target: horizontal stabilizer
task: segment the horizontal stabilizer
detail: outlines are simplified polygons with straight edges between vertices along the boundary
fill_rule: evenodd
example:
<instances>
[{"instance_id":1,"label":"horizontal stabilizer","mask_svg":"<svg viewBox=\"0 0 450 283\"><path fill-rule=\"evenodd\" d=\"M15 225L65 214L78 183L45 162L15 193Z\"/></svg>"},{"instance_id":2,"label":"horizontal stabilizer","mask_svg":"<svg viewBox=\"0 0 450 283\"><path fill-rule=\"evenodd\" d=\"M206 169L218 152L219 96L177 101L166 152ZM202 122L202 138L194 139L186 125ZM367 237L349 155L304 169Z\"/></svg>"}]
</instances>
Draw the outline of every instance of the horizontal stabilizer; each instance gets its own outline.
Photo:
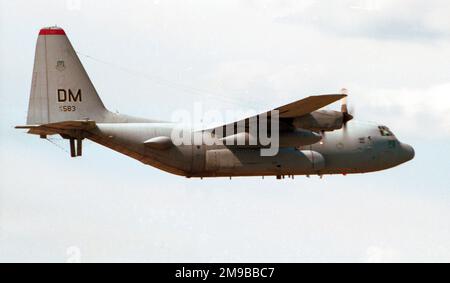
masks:
<instances>
[{"instance_id":1,"label":"horizontal stabilizer","mask_svg":"<svg viewBox=\"0 0 450 283\"><path fill-rule=\"evenodd\" d=\"M60 134L72 130L90 130L96 127L96 123L93 121L79 120L81 121L68 121L46 124L42 125L26 126L16 126L15 129L29 129L28 134L43 135L49 135Z\"/></svg>"}]
</instances>

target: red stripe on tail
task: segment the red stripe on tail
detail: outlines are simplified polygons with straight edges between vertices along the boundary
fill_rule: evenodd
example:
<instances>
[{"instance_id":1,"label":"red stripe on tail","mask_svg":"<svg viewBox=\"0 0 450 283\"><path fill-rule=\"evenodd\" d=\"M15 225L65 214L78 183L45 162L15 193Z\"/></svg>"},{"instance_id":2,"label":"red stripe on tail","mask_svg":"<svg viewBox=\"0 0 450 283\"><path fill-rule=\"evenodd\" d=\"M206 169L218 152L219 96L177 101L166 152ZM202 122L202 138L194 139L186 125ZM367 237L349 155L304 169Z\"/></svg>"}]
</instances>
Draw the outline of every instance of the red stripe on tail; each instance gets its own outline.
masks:
<instances>
[{"instance_id":1,"label":"red stripe on tail","mask_svg":"<svg viewBox=\"0 0 450 283\"><path fill-rule=\"evenodd\" d=\"M45 29L41 29L39 33L39 35L66 35L64 30L62 29L51 29L47 28Z\"/></svg>"}]
</instances>

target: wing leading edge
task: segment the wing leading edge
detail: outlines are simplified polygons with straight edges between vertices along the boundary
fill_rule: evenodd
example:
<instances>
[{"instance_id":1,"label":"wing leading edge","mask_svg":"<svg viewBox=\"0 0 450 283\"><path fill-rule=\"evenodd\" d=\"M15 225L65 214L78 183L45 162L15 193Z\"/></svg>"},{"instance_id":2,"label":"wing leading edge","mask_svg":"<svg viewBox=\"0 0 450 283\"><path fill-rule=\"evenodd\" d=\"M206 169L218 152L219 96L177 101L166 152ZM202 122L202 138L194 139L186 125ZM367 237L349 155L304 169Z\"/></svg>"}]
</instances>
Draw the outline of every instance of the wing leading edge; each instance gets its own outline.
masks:
<instances>
[{"instance_id":1,"label":"wing leading edge","mask_svg":"<svg viewBox=\"0 0 450 283\"><path fill-rule=\"evenodd\" d=\"M274 109L275 110L279 111L280 125L281 128L285 127L289 127L289 123L285 121L294 118L303 116L320 109L326 106L344 98L348 96L344 94L325 94L327 95L311 96L294 102ZM207 130L205 131L211 131L215 132L220 131L228 127L236 127L236 124L247 125L246 121L247 121L258 116L254 116L246 119L241 120ZM267 114L267 117L270 117L271 111L266 112L259 115ZM246 127L245 131L249 130Z\"/></svg>"},{"instance_id":2,"label":"wing leading edge","mask_svg":"<svg viewBox=\"0 0 450 283\"><path fill-rule=\"evenodd\" d=\"M340 94L328 94L330 95L311 96L301 100L292 103L275 109L279 111L280 118L291 118L300 117L322 108L346 97L348 95Z\"/></svg>"}]
</instances>

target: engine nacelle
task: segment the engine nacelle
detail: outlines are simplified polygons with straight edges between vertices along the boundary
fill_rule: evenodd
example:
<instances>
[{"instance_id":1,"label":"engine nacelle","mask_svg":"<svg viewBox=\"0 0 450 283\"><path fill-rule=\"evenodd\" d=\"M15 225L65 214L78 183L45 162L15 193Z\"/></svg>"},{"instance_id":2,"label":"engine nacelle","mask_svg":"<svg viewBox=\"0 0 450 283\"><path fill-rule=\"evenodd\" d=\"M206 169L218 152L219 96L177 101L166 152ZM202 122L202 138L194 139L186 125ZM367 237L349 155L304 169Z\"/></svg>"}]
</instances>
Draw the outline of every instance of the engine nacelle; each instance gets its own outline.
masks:
<instances>
[{"instance_id":1,"label":"engine nacelle","mask_svg":"<svg viewBox=\"0 0 450 283\"><path fill-rule=\"evenodd\" d=\"M342 112L329 110L319 110L300 117L298 117L293 120L293 124L296 128L300 128L309 130L314 131L332 131L337 130L342 128L344 124L344 115Z\"/></svg>"}]
</instances>

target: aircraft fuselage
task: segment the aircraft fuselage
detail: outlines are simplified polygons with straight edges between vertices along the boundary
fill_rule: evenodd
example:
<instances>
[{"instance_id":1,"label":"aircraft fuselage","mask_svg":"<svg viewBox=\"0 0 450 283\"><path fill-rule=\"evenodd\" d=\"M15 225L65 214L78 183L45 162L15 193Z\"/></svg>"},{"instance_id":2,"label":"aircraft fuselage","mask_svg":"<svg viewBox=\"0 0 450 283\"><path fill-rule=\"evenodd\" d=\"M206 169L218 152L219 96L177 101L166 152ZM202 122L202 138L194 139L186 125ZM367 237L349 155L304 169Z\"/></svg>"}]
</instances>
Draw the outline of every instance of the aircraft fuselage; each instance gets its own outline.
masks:
<instances>
[{"instance_id":1,"label":"aircraft fuselage","mask_svg":"<svg viewBox=\"0 0 450 283\"><path fill-rule=\"evenodd\" d=\"M168 123L97 124L97 128L91 131L87 138L138 160L144 163L174 174L189 177L224 177L247 176L280 176L342 174L364 173L378 171L394 167L410 160L414 157L414 151L412 147L402 143L393 135L383 135L379 126L353 121L345 129L325 133L321 142L296 148L280 148L277 155L264 157L257 148L234 147L223 145L189 145L173 146L165 150L157 150L146 146L144 142L155 137L166 136L170 137L174 124Z\"/></svg>"}]
</instances>

